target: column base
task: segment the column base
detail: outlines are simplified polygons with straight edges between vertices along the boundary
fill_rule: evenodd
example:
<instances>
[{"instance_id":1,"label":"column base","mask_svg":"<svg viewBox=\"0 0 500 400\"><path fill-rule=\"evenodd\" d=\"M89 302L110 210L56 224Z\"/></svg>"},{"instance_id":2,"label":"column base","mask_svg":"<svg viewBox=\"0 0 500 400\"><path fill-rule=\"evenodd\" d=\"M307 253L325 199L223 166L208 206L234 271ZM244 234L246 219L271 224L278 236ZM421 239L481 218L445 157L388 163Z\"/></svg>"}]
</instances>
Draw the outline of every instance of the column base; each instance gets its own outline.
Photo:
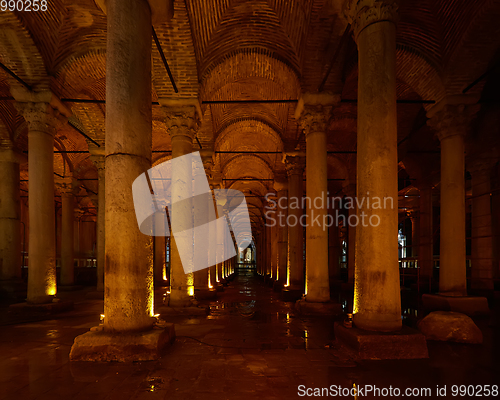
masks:
<instances>
[{"instance_id":1,"label":"column base","mask_svg":"<svg viewBox=\"0 0 500 400\"><path fill-rule=\"evenodd\" d=\"M195 289L195 298L198 300L213 300L217 298L217 290L215 289Z\"/></svg>"},{"instance_id":2,"label":"column base","mask_svg":"<svg viewBox=\"0 0 500 400\"><path fill-rule=\"evenodd\" d=\"M215 288L217 292L222 292L224 291L224 287L222 283L221 282L217 282L219 283L216 283Z\"/></svg>"},{"instance_id":3,"label":"column base","mask_svg":"<svg viewBox=\"0 0 500 400\"><path fill-rule=\"evenodd\" d=\"M282 301L287 302L295 302L298 300L302 298L303 292L301 289L295 288L286 287L282 289Z\"/></svg>"},{"instance_id":4,"label":"column base","mask_svg":"<svg viewBox=\"0 0 500 400\"><path fill-rule=\"evenodd\" d=\"M37 316L50 315L72 310L74 305L73 302L67 301L54 301L50 303L37 304L27 303L29 302L22 303L18 303L10 305L9 308L8 313L12 315L29 316Z\"/></svg>"},{"instance_id":5,"label":"column base","mask_svg":"<svg viewBox=\"0 0 500 400\"><path fill-rule=\"evenodd\" d=\"M455 296L448 296L440 294L423 294L422 299L423 307L426 312L439 311L452 311L465 314L471 317L483 317L491 315L486 297Z\"/></svg>"},{"instance_id":6,"label":"column base","mask_svg":"<svg viewBox=\"0 0 500 400\"><path fill-rule=\"evenodd\" d=\"M174 324L169 324L165 323L143 332L131 332L115 333L105 332L102 327L97 327L90 331L82 335L76 337L70 352L70 361L115 361L124 362L156 360L161 356L164 348L175 340L175 333Z\"/></svg>"},{"instance_id":7,"label":"column base","mask_svg":"<svg viewBox=\"0 0 500 400\"><path fill-rule=\"evenodd\" d=\"M330 316L340 315L343 313L342 309L342 305L338 303L331 302L320 303L308 302L304 299L296 301L295 307L297 311L300 315L319 316L332 315Z\"/></svg>"},{"instance_id":8,"label":"column base","mask_svg":"<svg viewBox=\"0 0 500 400\"><path fill-rule=\"evenodd\" d=\"M192 305L193 301L193 297L188 295L187 290L171 290L171 291L165 302L168 306L175 307L188 307Z\"/></svg>"},{"instance_id":9,"label":"column base","mask_svg":"<svg viewBox=\"0 0 500 400\"><path fill-rule=\"evenodd\" d=\"M424 334L427 340L444 341L449 341L462 343L481 344L483 341L483 336L481 331L475 324L471 318L464 314L455 312L436 311L431 313L421 320L418 325L418 329Z\"/></svg>"},{"instance_id":10,"label":"column base","mask_svg":"<svg viewBox=\"0 0 500 400\"><path fill-rule=\"evenodd\" d=\"M425 336L417 330L404 326L400 331L387 333L367 331L355 327L351 328L347 328L337 321L334 325L334 332L336 339L345 344L353 350L360 359L415 359L428 358L428 351Z\"/></svg>"}]
</instances>

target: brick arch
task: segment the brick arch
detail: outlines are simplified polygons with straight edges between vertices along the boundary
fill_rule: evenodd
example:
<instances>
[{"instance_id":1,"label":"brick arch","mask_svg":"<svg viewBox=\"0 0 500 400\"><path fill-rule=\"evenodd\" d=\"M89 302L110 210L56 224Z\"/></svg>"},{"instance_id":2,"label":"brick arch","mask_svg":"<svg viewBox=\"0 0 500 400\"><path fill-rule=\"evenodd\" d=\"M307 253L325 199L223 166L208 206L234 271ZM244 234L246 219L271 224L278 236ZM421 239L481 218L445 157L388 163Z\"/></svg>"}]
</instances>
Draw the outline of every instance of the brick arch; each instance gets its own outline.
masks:
<instances>
[{"instance_id":1,"label":"brick arch","mask_svg":"<svg viewBox=\"0 0 500 400\"><path fill-rule=\"evenodd\" d=\"M290 99L296 99L300 92L300 83L298 74L287 64L261 51L241 50L228 54L217 63L213 68L202 75L200 93L201 100L213 100L217 93L229 82L236 82L250 78L261 78L265 79L269 82L273 82L278 86L285 89Z\"/></svg>"},{"instance_id":2,"label":"brick arch","mask_svg":"<svg viewBox=\"0 0 500 400\"><path fill-rule=\"evenodd\" d=\"M489 69L490 63L498 50L500 43L498 39L500 36L500 5L498 1L494 0L477 0L477 11L469 20L464 22L464 32L453 51L446 60L445 69L445 83L446 89L449 94L460 94L470 84ZM469 92L479 94L484 86L484 80Z\"/></svg>"},{"instance_id":3,"label":"brick arch","mask_svg":"<svg viewBox=\"0 0 500 400\"><path fill-rule=\"evenodd\" d=\"M233 178L243 178L245 177L252 178L273 179L273 172L272 168L263 158L253 154L242 154L234 157L226 163L221 165L221 170L224 177L228 179Z\"/></svg>"},{"instance_id":4,"label":"brick arch","mask_svg":"<svg viewBox=\"0 0 500 400\"><path fill-rule=\"evenodd\" d=\"M0 47L2 50L0 61L26 82L30 85L42 89L48 88L48 79L45 61L41 52L34 41L26 24L15 12L1 12L2 27L0 30Z\"/></svg>"},{"instance_id":5,"label":"brick arch","mask_svg":"<svg viewBox=\"0 0 500 400\"><path fill-rule=\"evenodd\" d=\"M414 97L416 95L419 99L439 101L447 94L445 88L440 67L434 64L423 54L416 50L408 46L399 44L397 47L397 80L404 82L416 93L412 96L408 90L401 85L397 88L399 92L404 92L406 96ZM351 99L357 97L358 62L352 64L350 71L346 71L346 79L343 92L343 98L347 98ZM426 105L427 108L433 105Z\"/></svg>"}]
</instances>

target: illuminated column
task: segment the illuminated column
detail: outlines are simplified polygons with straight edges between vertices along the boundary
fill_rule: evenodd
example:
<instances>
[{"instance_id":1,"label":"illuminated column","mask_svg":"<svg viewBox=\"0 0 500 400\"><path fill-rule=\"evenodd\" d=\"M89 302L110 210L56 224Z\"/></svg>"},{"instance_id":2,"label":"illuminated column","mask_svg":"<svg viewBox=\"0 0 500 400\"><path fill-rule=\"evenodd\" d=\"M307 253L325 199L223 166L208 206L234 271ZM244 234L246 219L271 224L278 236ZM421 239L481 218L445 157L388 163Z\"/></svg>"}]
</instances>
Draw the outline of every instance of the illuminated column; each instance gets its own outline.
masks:
<instances>
[{"instance_id":1,"label":"illuminated column","mask_svg":"<svg viewBox=\"0 0 500 400\"><path fill-rule=\"evenodd\" d=\"M275 282L278 278L278 244L279 240L278 236L279 234L279 230L277 220L277 214L279 208L275 207L273 215L275 222L271 229L271 277Z\"/></svg>"},{"instance_id":2,"label":"illuminated column","mask_svg":"<svg viewBox=\"0 0 500 400\"><path fill-rule=\"evenodd\" d=\"M20 217L21 213L20 206L20 172L19 165L21 161L20 153L16 150L13 141L6 139L0 140L0 191L1 195L0 208L0 280L16 280L21 278L21 230Z\"/></svg>"},{"instance_id":3,"label":"illuminated column","mask_svg":"<svg viewBox=\"0 0 500 400\"><path fill-rule=\"evenodd\" d=\"M55 226L53 150L54 152L54 136L56 131L57 119L62 111L67 115L71 113L50 93L45 92L36 94L30 94L26 97L46 97L46 102L22 102L18 103L19 108L28 124L28 150L29 186L29 251L28 294L27 303L49 303L56 293Z\"/></svg>"},{"instance_id":4,"label":"illuminated column","mask_svg":"<svg viewBox=\"0 0 500 400\"><path fill-rule=\"evenodd\" d=\"M276 220L278 235L277 277L281 287L287 284L287 262L288 240L288 227L286 222L287 218L288 192L288 187L285 175L275 176L274 188L277 192L277 211Z\"/></svg>"},{"instance_id":5,"label":"illuminated column","mask_svg":"<svg viewBox=\"0 0 500 400\"><path fill-rule=\"evenodd\" d=\"M347 233L347 259L348 277L348 281L350 284L354 284L356 253L356 229L358 220L357 216L356 195L356 183L348 183L343 189L346 196L346 204L348 204Z\"/></svg>"},{"instance_id":6,"label":"illuminated column","mask_svg":"<svg viewBox=\"0 0 500 400\"><path fill-rule=\"evenodd\" d=\"M419 246L418 261L420 272L420 277L427 281L431 279L433 274L433 266L434 262L433 257L433 214L432 191L432 186L428 183L423 182L419 184L420 197L419 202L420 208L419 212L420 218Z\"/></svg>"},{"instance_id":7,"label":"illuminated column","mask_svg":"<svg viewBox=\"0 0 500 400\"><path fill-rule=\"evenodd\" d=\"M306 213L307 217L306 236L306 301L316 303L324 303L330 300L328 261L328 252L327 203L327 162L326 131L332 107L338 103L339 97L328 93L312 94L306 93L300 98L296 112L296 117L299 121L301 128L305 131L306 145Z\"/></svg>"},{"instance_id":8,"label":"illuminated column","mask_svg":"<svg viewBox=\"0 0 500 400\"><path fill-rule=\"evenodd\" d=\"M57 185L61 193L62 208L61 221L61 261L60 284L67 286L74 285L74 239L75 223L74 212L75 204L73 191L75 187L74 182L72 177L59 179Z\"/></svg>"},{"instance_id":9,"label":"illuminated column","mask_svg":"<svg viewBox=\"0 0 500 400\"><path fill-rule=\"evenodd\" d=\"M433 107L428 113L428 123L435 131L441 143L441 186L440 239L440 271L439 293L448 296L467 296L466 265L465 181L464 175L465 171L464 156L464 139L470 122L477 110L476 106L469 106L455 103L466 99L462 98L447 98Z\"/></svg>"},{"instance_id":10,"label":"illuminated column","mask_svg":"<svg viewBox=\"0 0 500 400\"><path fill-rule=\"evenodd\" d=\"M93 144L89 144L90 157L97 169L98 177L97 211L97 241L96 245L97 257L97 291L104 291L104 277L105 255L105 151L104 142L103 140L100 148Z\"/></svg>"},{"instance_id":11,"label":"illuminated column","mask_svg":"<svg viewBox=\"0 0 500 400\"><path fill-rule=\"evenodd\" d=\"M472 255L472 266L471 289L476 289L489 291L493 291L493 249L491 199L491 172L496 160L489 158L482 158L475 161L467 168L472 176L472 241L471 245Z\"/></svg>"},{"instance_id":12,"label":"illuminated column","mask_svg":"<svg viewBox=\"0 0 500 400\"><path fill-rule=\"evenodd\" d=\"M354 309L354 323L358 328L377 331L392 331L401 329L401 309L397 238L398 229L397 130L396 85L396 30L397 8L396 0L369 0L361 2L354 0L347 0L345 12L353 27L355 40L358 47L358 76L357 183L357 197L365 200L358 209L359 224L356 231L356 255Z\"/></svg>"},{"instance_id":13,"label":"illuminated column","mask_svg":"<svg viewBox=\"0 0 500 400\"><path fill-rule=\"evenodd\" d=\"M172 158L180 157L192 153L193 149L193 141L196 130L199 125L199 119L201 115L198 101L194 99L188 101L182 102L174 100L160 100L164 108L166 115L166 122L171 139L172 153ZM169 305L173 307L183 307L191 305L194 293L194 278L193 273L185 273L176 244L175 235L171 235L170 285L171 289ZM186 198L186 193L192 193L192 179L192 170L184 167L182 171L172 171L172 203L177 199ZM175 220L181 221L193 218L193 210L186 207L170 215L171 224L175 226Z\"/></svg>"},{"instance_id":14,"label":"illuminated column","mask_svg":"<svg viewBox=\"0 0 500 400\"><path fill-rule=\"evenodd\" d=\"M301 224L301 220L303 213L302 205L303 187L304 158L299 156L290 156L286 155L286 164L288 179L288 219L287 223L288 227L288 252L287 256L288 272L288 279L287 283L292 290L296 290L304 293L303 244L303 228Z\"/></svg>"},{"instance_id":15,"label":"illuminated column","mask_svg":"<svg viewBox=\"0 0 500 400\"><path fill-rule=\"evenodd\" d=\"M132 184L137 177L151 168L152 129L151 88L151 12L146 0L107 0L106 111L105 226L105 264L104 329L109 332L122 331L139 331L151 328L154 322L153 306L152 238L141 233L138 226L133 203Z\"/></svg>"},{"instance_id":16,"label":"illuminated column","mask_svg":"<svg viewBox=\"0 0 500 400\"><path fill-rule=\"evenodd\" d=\"M329 248L328 247L329 269L330 285L336 281L340 281L340 257L341 253L340 232L340 228L337 223L336 214L338 203L334 204L330 204L330 208L328 212L332 219L329 222L328 238ZM329 186L329 191L330 197L331 199L334 195L333 187Z\"/></svg>"},{"instance_id":17,"label":"illuminated column","mask_svg":"<svg viewBox=\"0 0 500 400\"><path fill-rule=\"evenodd\" d=\"M418 211L412 211L407 213L407 216L410 218L412 227L411 235L412 241L411 246L411 257L417 257L418 255L419 240L420 224L420 216ZM408 257L408 252L407 255Z\"/></svg>"}]
</instances>

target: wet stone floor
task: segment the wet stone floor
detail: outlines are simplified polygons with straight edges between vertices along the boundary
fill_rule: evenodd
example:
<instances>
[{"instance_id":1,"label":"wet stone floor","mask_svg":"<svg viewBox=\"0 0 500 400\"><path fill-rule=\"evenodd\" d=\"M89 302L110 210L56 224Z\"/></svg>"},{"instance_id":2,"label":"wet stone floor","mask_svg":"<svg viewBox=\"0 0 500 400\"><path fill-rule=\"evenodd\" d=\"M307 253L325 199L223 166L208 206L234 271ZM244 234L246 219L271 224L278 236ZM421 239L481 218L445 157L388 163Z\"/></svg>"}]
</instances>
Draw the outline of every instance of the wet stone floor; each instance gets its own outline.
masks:
<instances>
[{"instance_id":1,"label":"wet stone floor","mask_svg":"<svg viewBox=\"0 0 500 400\"><path fill-rule=\"evenodd\" d=\"M478 385L500 385L500 335L498 307L491 319L478 322L485 339L484 345L466 345L428 342L430 359L421 360L361 361L335 340L333 329L334 320L329 317L304 318L296 315L293 304L282 302L277 294L250 273L241 273L218 296L218 300L206 304L210 307L210 315L192 317L182 316L168 317L175 325L177 339L159 361L128 363L69 363L68 356L74 338L98 324L103 300L92 300L85 296L85 290L59 294L75 301L75 310L48 320L32 321L13 320L6 317L6 304L0 308L0 399L119 399L281 399L302 398L319 393L326 397L355 398L347 393L355 384L359 388L372 388L373 393L364 393L356 398L377 398L396 397L398 388L404 396L406 389L430 389L430 396L415 392L415 398L475 398L469 395L453 396L453 385L475 385L476 394ZM461 393L458 386L454 392Z\"/></svg>"}]
</instances>

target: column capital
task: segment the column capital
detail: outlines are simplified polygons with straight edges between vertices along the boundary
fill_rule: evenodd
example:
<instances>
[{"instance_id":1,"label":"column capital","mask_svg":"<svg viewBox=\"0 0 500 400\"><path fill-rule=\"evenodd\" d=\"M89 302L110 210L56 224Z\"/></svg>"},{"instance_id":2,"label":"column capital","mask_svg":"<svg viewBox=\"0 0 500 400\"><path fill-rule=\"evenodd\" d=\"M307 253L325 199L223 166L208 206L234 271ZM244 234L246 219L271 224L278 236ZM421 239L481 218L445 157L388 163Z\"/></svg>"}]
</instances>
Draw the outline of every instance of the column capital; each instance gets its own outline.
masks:
<instances>
[{"instance_id":1,"label":"column capital","mask_svg":"<svg viewBox=\"0 0 500 400\"><path fill-rule=\"evenodd\" d=\"M198 99L158 99L165 116L165 121L168 132L172 138L182 136L186 137L192 141L199 126L200 126L202 113Z\"/></svg>"},{"instance_id":2,"label":"column capital","mask_svg":"<svg viewBox=\"0 0 500 400\"><path fill-rule=\"evenodd\" d=\"M300 175L302 176L304 171L305 165L305 158L304 156L296 155L291 156L289 155L285 155L285 165L287 173L288 176L295 175Z\"/></svg>"},{"instance_id":3,"label":"column capital","mask_svg":"<svg viewBox=\"0 0 500 400\"><path fill-rule=\"evenodd\" d=\"M22 152L18 149L13 141L9 139L0 139L0 162L8 162L20 164L25 161L26 157Z\"/></svg>"},{"instance_id":4,"label":"column capital","mask_svg":"<svg viewBox=\"0 0 500 400\"><path fill-rule=\"evenodd\" d=\"M274 181L273 186L275 190L279 192L282 191L287 191L288 187L288 185L285 171L279 171L281 172L276 172L274 176Z\"/></svg>"},{"instance_id":5,"label":"column capital","mask_svg":"<svg viewBox=\"0 0 500 400\"><path fill-rule=\"evenodd\" d=\"M484 155L484 157L479 157L467 162L466 168L470 173L473 177L478 174L485 173L490 174L493 167L498 161L498 157L492 157L488 155Z\"/></svg>"},{"instance_id":6,"label":"column capital","mask_svg":"<svg viewBox=\"0 0 500 400\"><path fill-rule=\"evenodd\" d=\"M465 137L471 122L474 118L480 107L476 98L464 96L452 96L444 99L431 108L427 113L428 120L427 123L436 133L437 137L440 141L446 138L457 135Z\"/></svg>"},{"instance_id":7,"label":"column capital","mask_svg":"<svg viewBox=\"0 0 500 400\"><path fill-rule=\"evenodd\" d=\"M300 126L305 132L306 136L312 132L326 132L327 125L331 116L331 113L334 107L340 103L340 95L327 92L323 92L319 93L306 93L302 94L298 102L294 117L297 119Z\"/></svg>"},{"instance_id":8,"label":"column capital","mask_svg":"<svg viewBox=\"0 0 500 400\"><path fill-rule=\"evenodd\" d=\"M105 149L104 140L100 146L100 147L95 144L90 142L88 145L88 147L90 155L90 159L96 167L98 171L98 172L105 171Z\"/></svg>"},{"instance_id":9,"label":"column capital","mask_svg":"<svg viewBox=\"0 0 500 400\"><path fill-rule=\"evenodd\" d=\"M386 21L397 23L398 19L398 0L346 0L344 4L343 11L344 15L353 28L355 41L357 41L360 32L368 26L377 22Z\"/></svg>"},{"instance_id":10,"label":"column capital","mask_svg":"<svg viewBox=\"0 0 500 400\"><path fill-rule=\"evenodd\" d=\"M63 196L67 195L65 196L74 195L76 190L78 187L78 181L69 175L68 177L58 178L55 180L55 184L57 188Z\"/></svg>"}]
</instances>

